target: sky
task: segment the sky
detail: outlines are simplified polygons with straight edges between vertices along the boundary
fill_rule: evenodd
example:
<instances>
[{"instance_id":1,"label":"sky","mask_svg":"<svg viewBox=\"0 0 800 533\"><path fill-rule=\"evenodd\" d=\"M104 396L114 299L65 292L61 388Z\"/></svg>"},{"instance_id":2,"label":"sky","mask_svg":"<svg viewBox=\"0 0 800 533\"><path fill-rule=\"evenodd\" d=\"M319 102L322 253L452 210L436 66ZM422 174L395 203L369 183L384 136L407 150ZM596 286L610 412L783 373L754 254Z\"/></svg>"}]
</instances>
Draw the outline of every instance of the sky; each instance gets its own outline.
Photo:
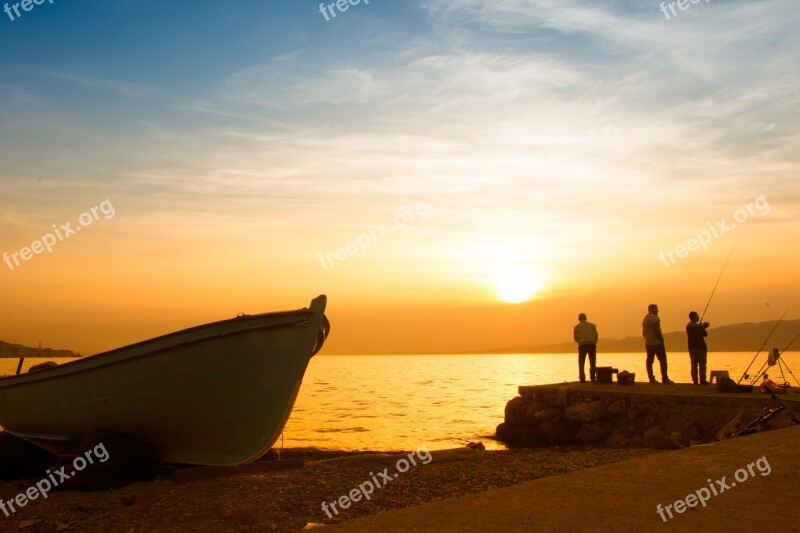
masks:
<instances>
[{"instance_id":1,"label":"sky","mask_svg":"<svg viewBox=\"0 0 800 533\"><path fill-rule=\"evenodd\" d=\"M586 312L604 337L639 335L648 303L658 303L665 331L684 328L689 310L702 310L720 279L706 317L713 326L800 316L799 231L800 12L794 0L714 1L670 7L657 1L507 0L372 0L340 9L305 0L262 2L50 0L15 14L13 1L0 17L0 281L0 340L74 350L87 355L184 328L237 315L305 307L316 294L328 294L332 331L323 353L409 353L475 351L569 341L579 312Z\"/></svg>"}]
</instances>

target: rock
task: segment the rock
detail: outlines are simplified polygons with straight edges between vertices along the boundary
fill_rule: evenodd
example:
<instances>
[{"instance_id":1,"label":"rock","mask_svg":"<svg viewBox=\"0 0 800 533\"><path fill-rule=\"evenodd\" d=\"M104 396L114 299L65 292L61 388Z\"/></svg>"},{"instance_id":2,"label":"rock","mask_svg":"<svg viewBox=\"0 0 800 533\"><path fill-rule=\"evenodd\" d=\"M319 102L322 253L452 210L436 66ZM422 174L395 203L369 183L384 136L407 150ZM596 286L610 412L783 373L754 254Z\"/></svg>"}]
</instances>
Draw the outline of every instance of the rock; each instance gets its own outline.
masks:
<instances>
[{"instance_id":1,"label":"rock","mask_svg":"<svg viewBox=\"0 0 800 533\"><path fill-rule=\"evenodd\" d=\"M531 400L535 399L536 395L536 391L529 388L522 388L519 392L520 396L529 400Z\"/></svg>"},{"instance_id":2,"label":"rock","mask_svg":"<svg viewBox=\"0 0 800 533\"><path fill-rule=\"evenodd\" d=\"M539 429L546 436L547 440L550 445L556 445L573 444L578 442L576 425L572 423L561 421L563 422L546 422L541 424Z\"/></svg>"},{"instance_id":3,"label":"rock","mask_svg":"<svg viewBox=\"0 0 800 533\"><path fill-rule=\"evenodd\" d=\"M718 408L706 406L697 410L692 418L692 425L696 431L690 433L690 440L699 440L705 442L710 442L714 440L722 440L717 438L717 434L725 422L732 420L739 411L738 409ZM736 430L732 427L727 430ZM740 418L737 422L741 422Z\"/></svg>"},{"instance_id":4,"label":"rock","mask_svg":"<svg viewBox=\"0 0 800 533\"><path fill-rule=\"evenodd\" d=\"M556 403L559 407L567 407L569 404L569 386L564 385L559 387L558 389Z\"/></svg>"},{"instance_id":5,"label":"rock","mask_svg":"<svg viewBox=\"0 0 800 533\"><path fill-rule=\"evenodd\" d=\"M730 438L731 434L742 427L743 425L742 421L743 417L740 411L733 419L726 424L719 430L715 436L717 440L724 440Z\"/></svg>"},{"instance_id":6,"label":"rock","mask_svg":"<svg viewBox=\"0 0 800 533\"><path fill-rule=\"evenodd\" d=\"M604 444L607 446L617 448L626 447L630 446L631 439L620 433L614 433L608 437Z\"/></svg>"},{"instance_id":7,"label":"rock","mask_svg":"<svg viewBox=\"0 0 800 533\"><path fill-rule=\"evenodd\" d=\"M547 405L542 402L537 400L529 403L526 409L526 419L529 421L535 421L535 413L543 409L547 408Z\"/></svg>"},{"instance_id":8,"label":"rock","mask_svg":"<svg viewBox=\"0 0 800 533\"><path fill-rule=\"evenodd\" d=\"M496 438L504 442L512 443L516 443L522 438L524 427L503 422L496 427Z\"/></svg>"},{"instance_id":9,"label":"rock","mask_svg":"<svg viewBox=\"0 0 800 533\"><path fill-rule=\"evenodd\" d=\"M639 420L632 422L626 421L618 421L618 428L622 429L622 433L627 437L642 437L647 430L653 426L645 426L641 420Z\"/></svg>"},{"instance_id":10,"label":"rock","mask_svg":"<svg viewBox=\"0 0 800 533\"><path fill-rule=\"evenodd\" d=\"M548 441L547 437L538 427L530 425L515 425L504 422L497 426L496 433L496 438L501 441L510 444L529 447L534 447L545 446Z\"/></svg>"},{"instance_id":11,"label":"rock","mask_svg":"<svg viewBox=\"0 0 800 533\"><path fill-rule=\"evenodd\" d=\"M642 412L638 409L636 405L629 405L626 411L625 416L629 422L633 422L641 418Z\"/></svg>"},{"instance_id":12,"label":"rock","mask_svg":"<svg viewBox=\"0 0 800 533\"><path fill-rule=\"evenodd\" d=\"M563 410L557 407L549 407L538 411L534 413L534 419L537 423L548 422L556 422L564 419L564 414Z\"/></svg>"},{"instance_id":13,"label":"rock","mask_svg":"<svg viewBox=\"0 0 800 533\"><path fill-rule=\"evenodd\" d=\"M610 421L615 422L626 414L625 400L619 399L608 405L607 412L607 416Z\"/></svg>"},{"instance_id":14,"label":"rock","mask_svg":"<svg viewBox=\"0 0 800 533\"><path fill-rule=\"evenodd\" d=\"M530 426L523 429L519 442L522 446L535 447L545 446L547 443L547 436L537 427Z\"/></svg>"},{"instance_id":15,"label":"rock","mask_svg":"<svg viewBox=\"0 0 800 533\"><path fill-rule=\"evenodd\" d=\"M612 433L612 423L606 420L598 421L582 425L579 430L578 437L584 444L600 444L610 437Z\"/></svg>"},{"instance_id":16,"label":"rock","mask_svg":"<svg viewBox=\"0 0 800 533\"><path fill-rule=\"evenodd\" d=\"M512 424L522 425L526 423L526 412L530 400L517 396L519 397L514 398L508 402L505 408L505 422Z\"/></svg>"},{"instance_id":17,"label":"rock","mask_svg":"<svg viewBox=\"0 0 800 533\"><path fill-rule=\"evenodd\" d=\"M583 424L593 422L601 419L605 417L607 413L607 409L604 403L600 401L593 401L591 402L584 402L572 405L566 409L565 416L567 420L578 422Z\"/></svg>"},{"instance_id":18,"label":"rock","mask_svg":"<svg viewBox=\"0 0 800 533\"><path fill-rule=\"evenodd\" d=\"M659 426L670 428L669 424L663 419L663 412L658 412L652 411L645 416L642 420L645 427L648 428Z\"/></svg>"},{"instance_id":19,"label":"rock","mask_svg":"<svg viewBox=\"0 0 800 533\"><path fill-rule=\"evenodd\" d=\"M677 449L681 447L676 443L659 428L657 427L652 427L646 431L644 435L644 442L647 447L657 449Z\"/></svg>"},{"instance_id":20,"label":"rock","mask_svg":"<svg viewBox=\"0 0 800 533\"><path fill-rule=\"evenodd\" d=\"M671 433L670 438L679 448L687 447L689 443L689 439L684 437L681 433L676 431Z\"/></svg>"}]
</instances>

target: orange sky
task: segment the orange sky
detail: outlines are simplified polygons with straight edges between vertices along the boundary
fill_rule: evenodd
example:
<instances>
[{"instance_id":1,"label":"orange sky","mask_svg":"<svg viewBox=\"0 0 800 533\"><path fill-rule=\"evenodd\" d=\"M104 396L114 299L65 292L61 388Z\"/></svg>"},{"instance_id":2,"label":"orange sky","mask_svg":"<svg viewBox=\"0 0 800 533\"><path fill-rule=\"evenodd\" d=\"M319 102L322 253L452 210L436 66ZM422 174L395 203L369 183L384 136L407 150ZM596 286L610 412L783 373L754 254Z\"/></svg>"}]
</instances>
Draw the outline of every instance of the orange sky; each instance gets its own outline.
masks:
<instances>
[{"instance_id":1,"label":"orange sky","mask_svg":"<svg viewBox=\"0 0 800 533\"><path fill-rule=\"evenodd\" d=\"M235 314L303 307L316 293L328 293L333 332L323 353L378 353L475 350L519 346L531 346L568 341L578 312L586 312L605 338L638 335L648 302L659 303L665 331L683 328L689 309L702 310L734 238L722 238L707 252L695 254L665 269L654 248L619 244L617 250L606 250L604 245L590 244L585 251L574 255L556 247L537 273L542 289L527 302L512 304L501 302L490 270L515 264L515 258L482 259L477 251L470 261L446 248L451 243L436 239L436 211L432 209L428 226L408 227L325 269L312 254L296 253L273 258L266 253L268 236L258 246L225 242L224 235L214 240L208 227L196 228L179 238L154 231L154 236L141 240L135 233L126 237L122 207L117 207L117 215L62 243L50 256L39 256L4 276L15 281L2 288L14 309L6 308L4 322L14 334L4 336L7 341L74 349L87 354L203 322L230 317ZM741 236L707 316L715 324L776 319L797 297L796 257L785 255L779 261L764 251L781 247L773 225L755 224ZM349 236L338 237L329 231L329 242L346 244ZM168 242L195 243L171 251ZM72 261L81 268L64 268ZM790 311L788 318L798 317L797 311Z\"/></svg>"}]
</instances>

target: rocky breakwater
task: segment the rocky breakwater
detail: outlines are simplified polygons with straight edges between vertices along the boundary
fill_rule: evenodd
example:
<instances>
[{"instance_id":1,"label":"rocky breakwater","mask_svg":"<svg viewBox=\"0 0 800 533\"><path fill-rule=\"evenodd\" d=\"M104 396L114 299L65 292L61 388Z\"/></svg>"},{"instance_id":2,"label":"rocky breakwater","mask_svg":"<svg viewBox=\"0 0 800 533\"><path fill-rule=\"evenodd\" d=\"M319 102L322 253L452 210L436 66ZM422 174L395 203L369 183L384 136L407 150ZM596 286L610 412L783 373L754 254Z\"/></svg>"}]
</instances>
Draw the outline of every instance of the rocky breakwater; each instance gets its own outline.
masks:
<instances>
[{"instance_id":1,"label":"rocky breakwater","mask_svg":"<svg viewBox=\"0 0 800 533\"><path fill-rule=\"evenodd\" d=\"M513 446L536 447L575 444L605 445L616 447L643 447L663 449L679 448L720 439L729 431L736 429L761 414L764 406L771 405L769 398L755 394L720 395L707 388L699 394L689 388L687 395L672 392L668 394L640 390L648 385L590 387L564 384L532 387L520 387L520 395L507 403L505 410L505 421L498 426L496 432L497 439ZM778 416L771 425L776 428L788 425L788 417ZM797 410L798 401L787 400L783 401L791 410Z\"/></svg>"}]
</instances>

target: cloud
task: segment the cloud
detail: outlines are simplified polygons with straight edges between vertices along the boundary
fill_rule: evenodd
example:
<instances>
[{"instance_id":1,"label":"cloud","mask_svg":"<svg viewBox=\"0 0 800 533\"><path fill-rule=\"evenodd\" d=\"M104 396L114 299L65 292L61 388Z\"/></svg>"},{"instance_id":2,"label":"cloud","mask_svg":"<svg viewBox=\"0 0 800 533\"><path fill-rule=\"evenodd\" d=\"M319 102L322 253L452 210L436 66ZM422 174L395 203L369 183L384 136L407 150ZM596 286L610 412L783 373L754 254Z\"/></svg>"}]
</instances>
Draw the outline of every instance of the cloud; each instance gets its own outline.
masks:
<instances>
[{"instance_id":1,"label":"cloud","mask_svg":"<svg viewBox=\"0 0 800 533\"><path fill-rule=\"evenodd\" d=\"M240 104L281 108L294 108L307 105L332 105L373 102L386 90L369 70L351 67L335 68L318 73L288 72L287 65L276 62L263 65L252 66L235 73L226 80L222 88L225 97Z\"/></svg>"},{"instance_id":2,"label":"cloud","mask_svg":"<svg viewBox=\"0 0 800 533\"><path fill-rule=\"evenodd\" d=\"M40 71L40 73L50 77L71 83L112 92L128 97L138 97L152 95L158 92L157 88L152 85L97 76L85 73L72 72L52 69L45 69Z\"/></svg>"},{"instance_id":3,"label":"cloud","mask_svg":"<svg viewBox=\"0 0 800 533\"><path fill-rule=\"evenodd\" d=\"M658 3L509 0L446 0L419 3L427 19L414 38L363 53L317 58L312 45L270 58L256 57L250 65L222 75L212 87L187 96L93 74L53 73L65 81L111 90L127 98L162 93L166 108L175 103L191 120L168 113L145 115L141 135L94 141L119 160L118 180L143 208L166 209L176 203L187 209L256 219L268 213L288 221L306 216L301 206L312 206L330 229L356 226L419 199L439 208L438 229L452 241L467 242L476 234L504 234L524 242L539 231L569 241L578 230L597 235L612 231L623 241L626 234L642 241L650 230L679 223L699 205L734 204L781 187L797 168L798 74L795 67L797 9L785 1L708 3L667 22L658 11ZM370 23L393 28L390 18ZM659 205L660 218L652 217L653 205Z\"/></svg>"}]
</instances>

